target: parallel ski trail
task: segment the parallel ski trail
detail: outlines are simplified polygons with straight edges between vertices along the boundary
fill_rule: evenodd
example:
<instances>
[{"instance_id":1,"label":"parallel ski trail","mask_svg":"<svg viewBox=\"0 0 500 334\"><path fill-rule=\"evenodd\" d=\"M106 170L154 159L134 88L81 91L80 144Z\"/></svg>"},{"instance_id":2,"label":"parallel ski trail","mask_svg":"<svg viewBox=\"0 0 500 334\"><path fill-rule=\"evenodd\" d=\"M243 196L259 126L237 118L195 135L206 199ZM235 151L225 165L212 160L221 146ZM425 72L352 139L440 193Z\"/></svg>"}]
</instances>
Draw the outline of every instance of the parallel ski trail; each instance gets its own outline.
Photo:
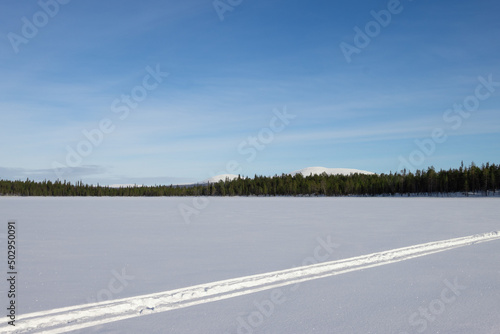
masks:
<instances>
[{"instance_id":1,"label":"parallel ski trail","mask_svg":"<svg viewBox=\"0 0 500 334\"><path fill-rule=\"evenodd\" d=\"M427 243L340 260L232 279L209 283L152 294L121 299L38 312L19 316L15 329L5 324L0 325L0 332L8 329L15 333L39 332L55 334L104 324L154 313L158 313L240 296L275 288L378 266L389 264L469 245L500 239L500 230L471 236Z\"/></svg>"}]
</instances>

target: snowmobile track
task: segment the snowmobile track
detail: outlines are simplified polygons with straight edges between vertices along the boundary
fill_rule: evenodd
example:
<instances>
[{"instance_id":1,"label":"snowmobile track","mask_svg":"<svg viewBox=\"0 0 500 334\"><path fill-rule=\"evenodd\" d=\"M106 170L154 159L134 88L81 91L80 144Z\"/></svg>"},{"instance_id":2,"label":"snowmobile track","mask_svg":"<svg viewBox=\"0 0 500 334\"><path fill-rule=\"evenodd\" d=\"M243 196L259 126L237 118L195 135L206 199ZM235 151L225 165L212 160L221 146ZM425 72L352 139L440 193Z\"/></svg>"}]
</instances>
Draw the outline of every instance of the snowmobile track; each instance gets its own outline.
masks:
<instances>
[{"instance_id":1,"label":"snowmobile track","mask_svg":"<svg viewBox=\"0 0 500 334\"><path fill-rule=\"evenodd\" d=\"M32 313L19 316L15 327L4 324L0 325L0 332L8 331L14 333L62 333L146 315L158 313L226 299L284 286L388 264L407 260L449 250L456 248L500 239L500 231L496 231L464 237L432 242L344 259L249 276L225 280L167 291L115 300L56 309Z\"/></svg>"}]
</instances>

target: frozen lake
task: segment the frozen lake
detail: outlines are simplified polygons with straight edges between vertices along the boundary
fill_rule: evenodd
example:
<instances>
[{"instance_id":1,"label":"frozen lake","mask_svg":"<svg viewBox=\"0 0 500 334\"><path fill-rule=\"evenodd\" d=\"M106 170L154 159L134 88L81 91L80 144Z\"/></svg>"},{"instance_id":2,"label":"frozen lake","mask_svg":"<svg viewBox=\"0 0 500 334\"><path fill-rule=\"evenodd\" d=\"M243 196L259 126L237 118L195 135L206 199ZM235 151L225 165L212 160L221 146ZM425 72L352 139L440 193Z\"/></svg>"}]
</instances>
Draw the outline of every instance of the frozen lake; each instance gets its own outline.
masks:
<instances>
[{"instance_id":1,"label":"frozen lake","mask_svg":"<svg viewBox=\"0 0 500 334\"><path fill-rule=\"evenodd\" d=\"M206 283L281 270L314 263L344 259L403 247L500 230L500 198L217 198L35 198L1 197L0 204L2 250L6 250L7 222L16 219L18 255L17 308L20 323L24 314L83 304L154 293ZM75 331L81 333L395 333L499 333L500 326L500 239L404 261L254 293L224 300L139 317ZM6 283L3 279L1 304L7 306Z\"/></svg>"}]
</instances>

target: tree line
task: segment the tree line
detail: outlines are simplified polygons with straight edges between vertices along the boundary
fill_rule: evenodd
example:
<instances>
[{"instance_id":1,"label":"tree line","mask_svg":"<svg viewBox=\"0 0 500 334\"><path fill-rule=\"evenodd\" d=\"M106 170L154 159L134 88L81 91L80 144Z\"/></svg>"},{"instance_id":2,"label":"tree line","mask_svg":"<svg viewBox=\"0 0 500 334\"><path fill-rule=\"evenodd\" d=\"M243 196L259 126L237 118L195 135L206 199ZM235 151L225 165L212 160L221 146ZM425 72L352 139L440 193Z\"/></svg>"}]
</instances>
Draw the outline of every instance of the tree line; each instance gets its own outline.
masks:
<instances>
[{"instance_id":1,"label":"tree line","mask_svg":"<svg viewBox=\"0 0 500 334\"><path fill-rule=\"evenodd\" d=\"M473 163L468 167L464 167L463 163L458 169L453 169L436 171L434 167L430 167L426 170L418 170L413 173L405 170L397 173L365 175L367 174L333 175L322 174L309 176L284 174L270 177L256 175L252 178L244 177L212 183L187 186L164 185L150 186L133 186L121 188L113 188L106 186L85 184L81 181L74 184L58 180L54 182L50 181L37 182L28 179L24 181L0 180L0 195L29 196L302 196L306 195L315 196L348 196L352 195L365 196L392 195L398 194L403 195L424 195L457 193L470 194L483 194L494 193L500 189L500 165L486 163L479 167Z\"/></svg>"}]
</instances>

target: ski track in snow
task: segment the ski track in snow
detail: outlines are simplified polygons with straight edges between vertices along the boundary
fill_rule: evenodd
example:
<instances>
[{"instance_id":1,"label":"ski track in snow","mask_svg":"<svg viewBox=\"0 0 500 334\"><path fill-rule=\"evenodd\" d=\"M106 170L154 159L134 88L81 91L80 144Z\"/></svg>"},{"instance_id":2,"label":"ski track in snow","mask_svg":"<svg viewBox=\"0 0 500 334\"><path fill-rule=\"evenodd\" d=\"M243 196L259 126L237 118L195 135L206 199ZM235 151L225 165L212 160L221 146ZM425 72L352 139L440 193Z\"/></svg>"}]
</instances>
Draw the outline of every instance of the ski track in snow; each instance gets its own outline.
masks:
<instances>
[{"instance_id":1,"label":"ski track in snow","mask_svg":"<svg viewBox=\"0 0 500 334\"><path fill-rule=\"evenodd\" d=\"M157 293L109 301L62 308L32 313L19 316L15 328L4 323L0 327L1 332L7 331L15 333L24 333L37 332L54 334L81 329L145 315L173 310L245 295L261 291L350 272L397 262L445 251L464 246L500 239L500 230L476 235L422 244L375 253L346 259L327 262L284 270L225 280L188 287Z\"/></svg>"}]
</instances>

